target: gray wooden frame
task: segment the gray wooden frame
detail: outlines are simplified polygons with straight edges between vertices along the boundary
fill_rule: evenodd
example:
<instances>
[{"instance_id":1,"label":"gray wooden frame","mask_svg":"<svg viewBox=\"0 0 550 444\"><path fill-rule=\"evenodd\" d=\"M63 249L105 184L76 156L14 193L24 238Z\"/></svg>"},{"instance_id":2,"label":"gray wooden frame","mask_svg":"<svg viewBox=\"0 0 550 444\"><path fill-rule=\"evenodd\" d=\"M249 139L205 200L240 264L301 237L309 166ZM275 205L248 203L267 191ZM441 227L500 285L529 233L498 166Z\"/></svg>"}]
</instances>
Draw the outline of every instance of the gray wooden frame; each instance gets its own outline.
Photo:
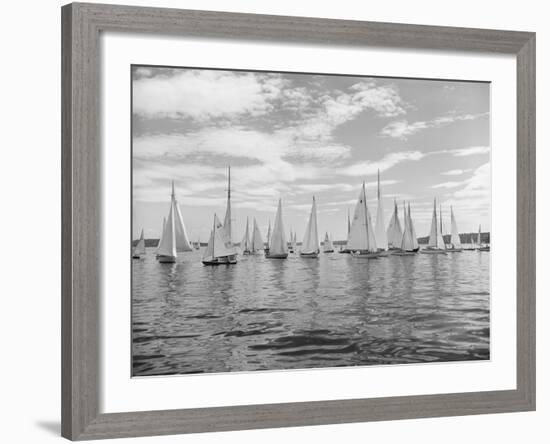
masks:
<instances>
[{"instance_id":1,"label":"gray wooden frame","mask_svg":"<svg viewBox=\"0 0 550 444\"><path fill-rule=\"evenodd\" d=\"M62 436L75 440L340 423L535 410L535 33L278 16L73 3L62 7ZM103 414L99 411L100 239L100 189L101 185L99 75L100 59L99 34L104 31L165 34L265 41L271 40L346 46L375 46L513 54L517 61L517 386L515 390L309 402Z\"/></svg>"}]
</instances>

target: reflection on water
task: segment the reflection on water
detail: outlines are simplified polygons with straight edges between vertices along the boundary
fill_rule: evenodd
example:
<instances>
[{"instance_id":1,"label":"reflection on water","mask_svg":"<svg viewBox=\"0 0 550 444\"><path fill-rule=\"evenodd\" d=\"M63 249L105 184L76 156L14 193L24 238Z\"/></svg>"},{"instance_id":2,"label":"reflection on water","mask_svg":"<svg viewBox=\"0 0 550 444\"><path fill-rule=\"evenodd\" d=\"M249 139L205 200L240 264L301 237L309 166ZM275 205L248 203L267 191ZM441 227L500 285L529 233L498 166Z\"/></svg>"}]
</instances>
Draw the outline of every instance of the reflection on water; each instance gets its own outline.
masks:
<instances>
[{"instance_id":1,"label":"reflection on water","mask_svg":"<svg viewBox=\"0 0 550 444\"><path fill-rule=\"evenodd\" d=\"M322 255L319 259L302 259L293 255L286 260L270 260L260 256L240 256L238 265L206 267L201 264L199 252L181 254L176 264L158 264L153 249L149 249L146 258L133 261L132 327L134 376L213 372L291 369L301 368L456 361L489 359L489 253L470 251L445 255L393 256L376 260L355 259L345 254Z\"/></svg>"}]
</instances>

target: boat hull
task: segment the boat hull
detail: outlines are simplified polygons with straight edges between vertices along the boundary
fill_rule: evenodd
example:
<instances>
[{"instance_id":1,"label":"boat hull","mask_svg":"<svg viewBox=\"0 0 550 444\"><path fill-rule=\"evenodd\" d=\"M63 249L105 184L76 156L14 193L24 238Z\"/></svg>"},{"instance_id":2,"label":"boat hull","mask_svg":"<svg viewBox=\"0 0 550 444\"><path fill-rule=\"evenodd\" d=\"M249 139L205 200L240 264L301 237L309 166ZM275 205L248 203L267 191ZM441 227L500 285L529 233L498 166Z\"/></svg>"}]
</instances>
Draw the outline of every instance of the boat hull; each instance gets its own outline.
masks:
<instances>
[{"instance_id":1,"label":"boat hull","mask_svg":"<svg viewBox=\"0 0 550 444\"><path fill-rule=\"evenodd\" d=\"M133 254L132 257L134 259L141 259L141 256L138 254Z\"/></svg>"},{"instance_id":2,"label":"boat hull","mask_svg":"<svg viewBox=\"0 0 550 444\"><path fill-rule=\"evenodd\" d=\"M300 257L307 258L317 258L319 253L318 252L308 253L304 253L300 252Z\"/></svg>"},{"instance_id":3,"label":"boat hull","mask_svg":"<svg viewBox=\"0 0 550 444\"><path fill-rule=\"evenodd\" d=\"M488 252L490 251L490 247L481 247L477 249L479 250L477 251L484 252Z\"/></svg>"},{"instance_id":4,"label":"boat hull","mask_svg":"<svg viewBox=\"0 0 550 444\"><path fill-rule=\"evenodd\" d=\"M158 255L158 257L157 258L159 263L175 263L176 261L176 257L172 256Z\"/></svg>"},{"instance_id":5,"label":"boat hull","mask_svg":"<svg viewBox=\"0 0 550 444\"><path fill-rule=\"evenodd\" d=\"M288 253L284 253L282 254L266 254L265 257L269 259L285 259L288 257Z\"/></svg>"},{"instance_id":6,"label":"boat hull","mask_svg":"<svg viewBox=\"0 0 550 444\"><path fill-rule=\"evenodd\" d=\"M222 257L211 259L206 260L202 260L203 265L215 266L218 265L227 265L236 264L237 260L235 256L225 256L227 257Z\"/></svg>"},{"instance_id":7,"label":"boat hull","mask_svg":"<svg viewBox=\"0 0 550 444\"><path fill-rule=\"evenodd\" d=\"M447 248L446 251L449 252L453 252L453 253L457 252L461 252L464 250L461 248Z\"/></svg>"},{"instance_id":8,"label":"boat hull","mask_svg":"<svg viewBox=\"0 0 550 444\"><path fill-rule=\"evenodd\" d=\"M351 251L350 253L352 257L356 258L365 259L378 259L380 255L379 252L375 252Z\"/></svg>"},{"instance_id":9,"label":"boat hull","mask_svg":"<svg viewBox=\"0 0 550 444\"><path fill-rule=\"evenodd\" d=\"M324 250L323 253L332 253L335 251L331 249L332 250Z\"/></svg>"},{"instance_id":10,"label":"boat hull","mask_svg":"<svg viewBox=\"0 0 550 444\"><path fill-rule=\"evenodd\" d=\"M426 249L419 250L421 254L440 254L444 255L448 253L445 250L441 249L430 248L426 248Z\"/></svg>"},{"instance_id":11,"label":"boat hull","mask_svg":"<svg viewBox=\"0 0 550 444\"><path fill-rule=\"evenodd\" d=\"M417 253L417 251L397 251L393 253L393 255L398 256L415 256Z\"/></svg>"}]
</instances>

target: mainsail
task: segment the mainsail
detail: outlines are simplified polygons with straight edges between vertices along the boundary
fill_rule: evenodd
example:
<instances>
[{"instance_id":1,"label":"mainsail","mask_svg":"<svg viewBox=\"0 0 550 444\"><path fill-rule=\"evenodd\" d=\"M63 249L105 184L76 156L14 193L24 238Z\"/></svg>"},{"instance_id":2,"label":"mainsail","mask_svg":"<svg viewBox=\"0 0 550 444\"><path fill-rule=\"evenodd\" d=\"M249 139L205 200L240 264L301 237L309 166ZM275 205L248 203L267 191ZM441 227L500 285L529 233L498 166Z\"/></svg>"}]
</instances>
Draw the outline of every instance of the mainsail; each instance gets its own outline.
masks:
<instances>
[{"instance_id":1,"label":"mainsail","mask_svg":"<svg viewBox=\"0 0 550 444\"><path fill-rule=\"evenodd\" d=\"M302 241L301 253L306 254L311 254L319 252L319 241L317 225L317 214L315 197L313 197L311 211L305 233L303 243Z\"/></svg>"},{"instance_id":2,"label":"mainsail","mask_svg":"<svg viewBox=\"0 0 550 444\"><path fill-rule=\"evenodd\" d=\"M401 245L401 249L405 251L410 251L414 250L414 246L413 235L411 227L410 219L404 204L403 205L404 227Z\"/></svg>"},{"instance_id":3,"label":"mainsail","mask_svg":"<svg viewBox=\"0 0 550 444\"><path fill-rule=\"evenodd\" d=\"M386 233L387 237L388 246L392 248L400 248L402 237L403 235L398 215L397 201L394 201L394 210Z\"/></svg>"},{"instance_id":4,"label":"mainsail","mask_svg":"<svg viewBox=\"0 0 550 444\"><path fill-rule=\"evenodd\" d=\"M328 232L326 232L325 237L323 244L323 251L326 252L330 252L334 251L333 243L332 242L329 236Z\"/></svg>"},{"instance_id":5,"label":"mainsail","mask_svg":"<svg viewBox=\"0 0 550 444\"><path fill-rule=\"evenodd\" d=\"M176 248L177 252L181 252L192 251L193 249L191 246L186 230L178 203L175 196L174 182L172 180L171 208L171 211L174 215L174 222L176 242Z\"/></svg>"},{"instance_id":6,"label":"mainsail","mask_svg":"<svg viewBox=\"0 0 550 444\"><path fill-rule=\"evenodd\" d=\"M144 232L142 228L139 240L136 246L135 246L133 254L135 255L139 255L144 254L146 253L144 236Z\"/></svg>"},{"instance_id":7,"label":"mainsail","mask_svg":"<svg viewBox=\"0 0 550 444\"><path fill-rule=\"evenodd\" d=\"M164 229L162 234L157 253L158 256L162 256L174 258L177 256L176 241L176 231L175 208L173 204L170 207L168 216L164 225Z\"/></svg>"},{"instance_id":8,"label":"mainsail","mask_svg":"<svg viewBox=\"0 0 550 444\"><path fill-rule=\"evenodd\" d=\"M366 204L366 198L365 185L364 182L356 205L348 239L347 246L348 250L354 250L376 252L377 250L376 241L368 208Z\"/></svg>"},{"instance_id":9,"label":"mainsail","mask_svg":"<svg viewBox=\"0 0 550 444\"><path fill-rule=\"evenodd\" d=\"M436 201L434 198L434 205L432 219L429 239L428 244L429 247L442 249L445 248L445 244L439 226L438 226L436 205Z\"/></svg>"},{"instance_id":10,"label":"mainsail","mask_svg":"<svg viewBox=\"0 0 550 444\"><path fill-rule=\"evenodd\" d=\"M270 240L271 236L271 222L270 219L268 224L267 239L267 245L269 249Z\"/></svg>"},{"instance_id":11,"label":"mainsail","mask_svg":"<svg viewBox=\"0 0 550 444\"><path fill-rule=\"evenodd\" d=\"M286 237L284 233L284 228L282 216L282 203L280 198L279 200L273 230L269 244L269 255L283 255L288 253Z\"/></svg>"},{"instance_id":12,"label":"mainsail","mask_svg":"<svg viewBox=\"0 0 550 444\"><path fill-rule=\"evenodd\" d=\"M451 242L452 248L460 248L462 247L460 238L452 206L451 207Z\"/></svg>"},{"instance_id":13,"label":"mainsail","mask_svg":"<svg viewBox=\"0 0 550 444\"><path fill-rule=\"evenodd\" d=\"M384 216L383 202L382 202L380 186L380 172L378 169L377 196L378 201L375 230L376 243L378 248L384 250L388 249L388 240L386 231L385 227Z\"/></svg>"},{"instance_id":14,"label":"mainsail","mask_svg":"<svg viewBox=\"0 0 550 444\"><path fill-rule=\"evenodd\" d=\"M237 253L235 247L231 243L228 238L224 227L216 215L214 215L214 222L208 246L203 256L203 260L213 260L217 258L225 257L234 255Z\"/></svg>"},{"instance_id":15,"label":"mainsail","mask_svg":"<svg viewBox=\"0 0 550 444\"><path fill-rule=\"evenodd\" d=\"M264 244L259 227L258 227L256 219L254 217L253 230L251 242L251 247L250 249L252 253L254 253L260 250L264 250Z\"/></svg>"},{"instance_id":16,"label":"mainsail","mask_svg":"<svg viewBox=\"0 0 550 444\"><path fill-rule=\"evenodd\" d=\"M249 252L251 249L251 245L249 229L249 221L247 216L245 233L243 238L240 244L241 250L244 252Z\"/></svg>"},{"instance_id":17,"label":"mainsail","mask_svg":"<svg viewBox=\"0 0 550 444\"><path fill-rule=\"evenodd\" d=\"M161 231L158 244L157 245L157 253L158 255L158 251L162 242L162 239L164 234L166 223L166 217L164 217L163 220Z\"/></svg>"}]
</instances>

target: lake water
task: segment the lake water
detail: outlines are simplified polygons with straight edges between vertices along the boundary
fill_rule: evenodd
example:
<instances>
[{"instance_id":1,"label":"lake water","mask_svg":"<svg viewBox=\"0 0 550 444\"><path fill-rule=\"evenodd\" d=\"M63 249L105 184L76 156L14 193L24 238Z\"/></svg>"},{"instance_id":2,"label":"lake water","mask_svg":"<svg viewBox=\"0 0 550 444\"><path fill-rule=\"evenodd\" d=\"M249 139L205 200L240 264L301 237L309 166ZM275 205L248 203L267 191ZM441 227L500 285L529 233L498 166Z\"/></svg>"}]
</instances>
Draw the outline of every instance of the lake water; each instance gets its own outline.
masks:
<instances>
[{"instance_id":1,"label":"lake water","mask_svg":"<svg viewBox=\"0 0 550 444\"><path fill-rule=\"evenodd\" d=\"M132 262L133 286L132 306L133 376L242 371L478 360L490 359L490 253L473 251L443 255L391 256L374 260L356 259L347 254L321 254L318 259L304 259L291 254L287 260L265 259L263 255L239 256L239 264L214 267L202 266L199 251L181 254L176 264L159 264L155 259L154 249L148 249L146 257Z\"/></svg>"}]
</instances>

